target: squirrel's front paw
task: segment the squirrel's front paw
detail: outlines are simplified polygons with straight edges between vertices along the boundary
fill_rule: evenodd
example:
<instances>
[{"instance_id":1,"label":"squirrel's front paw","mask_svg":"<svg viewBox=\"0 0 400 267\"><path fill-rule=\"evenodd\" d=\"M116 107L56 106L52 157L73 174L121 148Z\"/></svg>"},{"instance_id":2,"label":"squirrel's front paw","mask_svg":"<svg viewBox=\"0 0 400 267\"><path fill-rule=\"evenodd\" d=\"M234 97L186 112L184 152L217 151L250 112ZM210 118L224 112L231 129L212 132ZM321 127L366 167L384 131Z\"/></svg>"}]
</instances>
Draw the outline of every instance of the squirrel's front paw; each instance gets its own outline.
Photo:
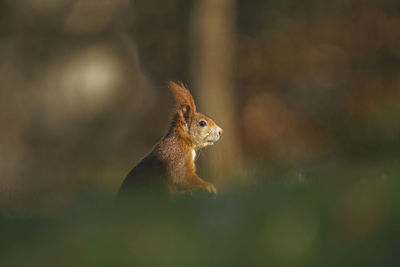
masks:
<instances>
[{"instance_id":1,"label":"squirrel's front paw","mask_svg":"<svg viewBox=\"0 0 400 267\"><path fill-rule=\"evenodd\" d=\"M209 193L215 196L216 194L217 196L217 191L214 185L210 183L207 183L205 186L205 190Z\"/></svg>"}]
</instances>

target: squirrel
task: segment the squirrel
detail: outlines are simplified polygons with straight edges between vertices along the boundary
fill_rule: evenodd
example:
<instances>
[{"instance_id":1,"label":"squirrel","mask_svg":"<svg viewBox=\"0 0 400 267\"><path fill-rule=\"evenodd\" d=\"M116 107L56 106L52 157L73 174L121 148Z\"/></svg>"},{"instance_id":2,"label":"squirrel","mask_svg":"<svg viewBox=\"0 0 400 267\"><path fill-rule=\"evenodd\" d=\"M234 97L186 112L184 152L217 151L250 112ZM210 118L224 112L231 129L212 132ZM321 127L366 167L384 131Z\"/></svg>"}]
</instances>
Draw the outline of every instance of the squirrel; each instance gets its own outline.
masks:
<instances>
[{"instance_id":1,"label":"squirrel","mask_svg":"<svg viewBox=\"0 0 400 267\"><path fill-rule=\"evenodd\" d=\"M177 105L174 111L170 127L167 133L154 147L151 152L140 161L129 173L121 185L118 196L124 195L128 195L131 190L147 188L150 186L158 187L172 195L190 193L197 191L205 191L213 195L217 195L217 190L213 184L202 179L196 174L195 160L197 151L205 147L212 145L220 139L223 131L214 121L203 113L197 112L193 97L188 89L180 82L169 82L169 87L175 99Z\"/></svg>"}]
</instances>

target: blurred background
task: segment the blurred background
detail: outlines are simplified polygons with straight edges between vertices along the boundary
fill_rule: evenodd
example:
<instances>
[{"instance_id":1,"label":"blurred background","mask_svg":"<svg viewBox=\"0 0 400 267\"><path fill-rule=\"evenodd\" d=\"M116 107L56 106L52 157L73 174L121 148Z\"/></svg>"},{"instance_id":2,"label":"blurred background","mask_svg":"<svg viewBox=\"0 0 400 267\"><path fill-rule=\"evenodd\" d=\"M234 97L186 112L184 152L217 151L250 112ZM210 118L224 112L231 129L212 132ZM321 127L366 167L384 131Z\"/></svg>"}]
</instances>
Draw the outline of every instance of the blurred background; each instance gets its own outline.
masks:
<instances>
[{"instance_id":1,"label":"blurred background","mask_svg":"<svg viewBox=\"0 0 400 267\"><path fill-rule=\"evenodd\" d=\"M382 227L382 222L393 223L390 211L398 204L397 177L400 173L400 4L397 0L333 1L255 0L171 0L167 1L145 0L1 0L0 9L0 206L3 210L54 211L67 207L76 201L82 192L98 192L111 199L129 171L153 146L166 133L174 104L166 85L169 80L182 81L191 89L199 110L209 115L224 129L224 135L216 145L201 152L198 165L200 176L215 183L223 198L216 202L235 220L247 213L244 202L252 205L254 214L266 203L277 203L284 211L273 211L274 220L268 222L265 232L268 237L260 246L271 246L280 260L284 260L283 253L292 251L295 261L321 252L315 242L330 238L319 233L342 233L334 243L365 239L370 233L375 234L370 250L381 237L373 231ZM289 198L262 198L272 190L256 193L254 198L245 196L242 204L228 193L276 187ZM278 232L288 239L295 235L300 242L285 248L285 240L274 247ZM334 202L332 230L323 227L331 223L323 212ZM288 192L298 186L310 186L292 198ZM239 205L238 209L229 210L228 199ZM205 227L230 229L224 223ZM297 219L301 230L292 227ZM288 207L286 201L301 204ZM385 258L378 250L376 259ZM239 227L254 227L243 222ZM215 208L202 219L217 212Z\"/></svg>"}]
</instances>

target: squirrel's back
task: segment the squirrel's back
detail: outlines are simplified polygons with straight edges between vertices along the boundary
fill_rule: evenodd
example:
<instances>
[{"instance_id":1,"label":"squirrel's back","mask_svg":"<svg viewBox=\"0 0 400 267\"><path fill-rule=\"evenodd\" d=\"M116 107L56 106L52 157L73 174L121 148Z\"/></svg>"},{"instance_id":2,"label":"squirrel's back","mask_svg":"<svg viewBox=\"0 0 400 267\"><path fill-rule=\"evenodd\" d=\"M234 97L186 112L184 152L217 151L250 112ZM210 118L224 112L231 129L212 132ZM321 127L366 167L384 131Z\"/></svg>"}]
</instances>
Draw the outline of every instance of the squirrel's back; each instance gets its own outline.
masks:
<instances>
[{"instance_id":1,"label":"squirrel's back","mask_svg":"<svg viewBox=\"0 0 400 267\"><path fill-rule=\"evenodd\" d=\"M119 196L128 195L134 190L152 190L156 189L160 190L164 190L166 186L167 182L167 167L165 162L163 162L153 151L139 162L128 174L124 180L120 188L119 192Z\"/></svg>"}]
</instances>

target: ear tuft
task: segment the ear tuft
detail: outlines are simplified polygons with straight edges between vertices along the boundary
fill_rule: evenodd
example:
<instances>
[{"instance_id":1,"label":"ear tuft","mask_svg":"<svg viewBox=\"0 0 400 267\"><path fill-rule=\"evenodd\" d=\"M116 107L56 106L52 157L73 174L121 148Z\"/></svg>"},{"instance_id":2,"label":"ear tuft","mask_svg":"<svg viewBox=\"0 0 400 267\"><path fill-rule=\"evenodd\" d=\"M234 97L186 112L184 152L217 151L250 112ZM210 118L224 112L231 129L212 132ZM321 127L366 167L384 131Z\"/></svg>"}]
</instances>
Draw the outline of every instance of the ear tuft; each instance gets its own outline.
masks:
<instances>
[{"instance_id":1,"label":"ear tuft","mask_svg":"<svg viewBox=\"0 0 400 267\"><path fill-rule=\"evenodd\" d=\"M175 83L175 82L170 81L168 85L179 107L182 107L183 105L187 106L186 108L189 113L188 112L189 117L193 115L196 110L196 107L192 96L189 90L184 86L182 82Z\"/></svg>"}]
</instances>

